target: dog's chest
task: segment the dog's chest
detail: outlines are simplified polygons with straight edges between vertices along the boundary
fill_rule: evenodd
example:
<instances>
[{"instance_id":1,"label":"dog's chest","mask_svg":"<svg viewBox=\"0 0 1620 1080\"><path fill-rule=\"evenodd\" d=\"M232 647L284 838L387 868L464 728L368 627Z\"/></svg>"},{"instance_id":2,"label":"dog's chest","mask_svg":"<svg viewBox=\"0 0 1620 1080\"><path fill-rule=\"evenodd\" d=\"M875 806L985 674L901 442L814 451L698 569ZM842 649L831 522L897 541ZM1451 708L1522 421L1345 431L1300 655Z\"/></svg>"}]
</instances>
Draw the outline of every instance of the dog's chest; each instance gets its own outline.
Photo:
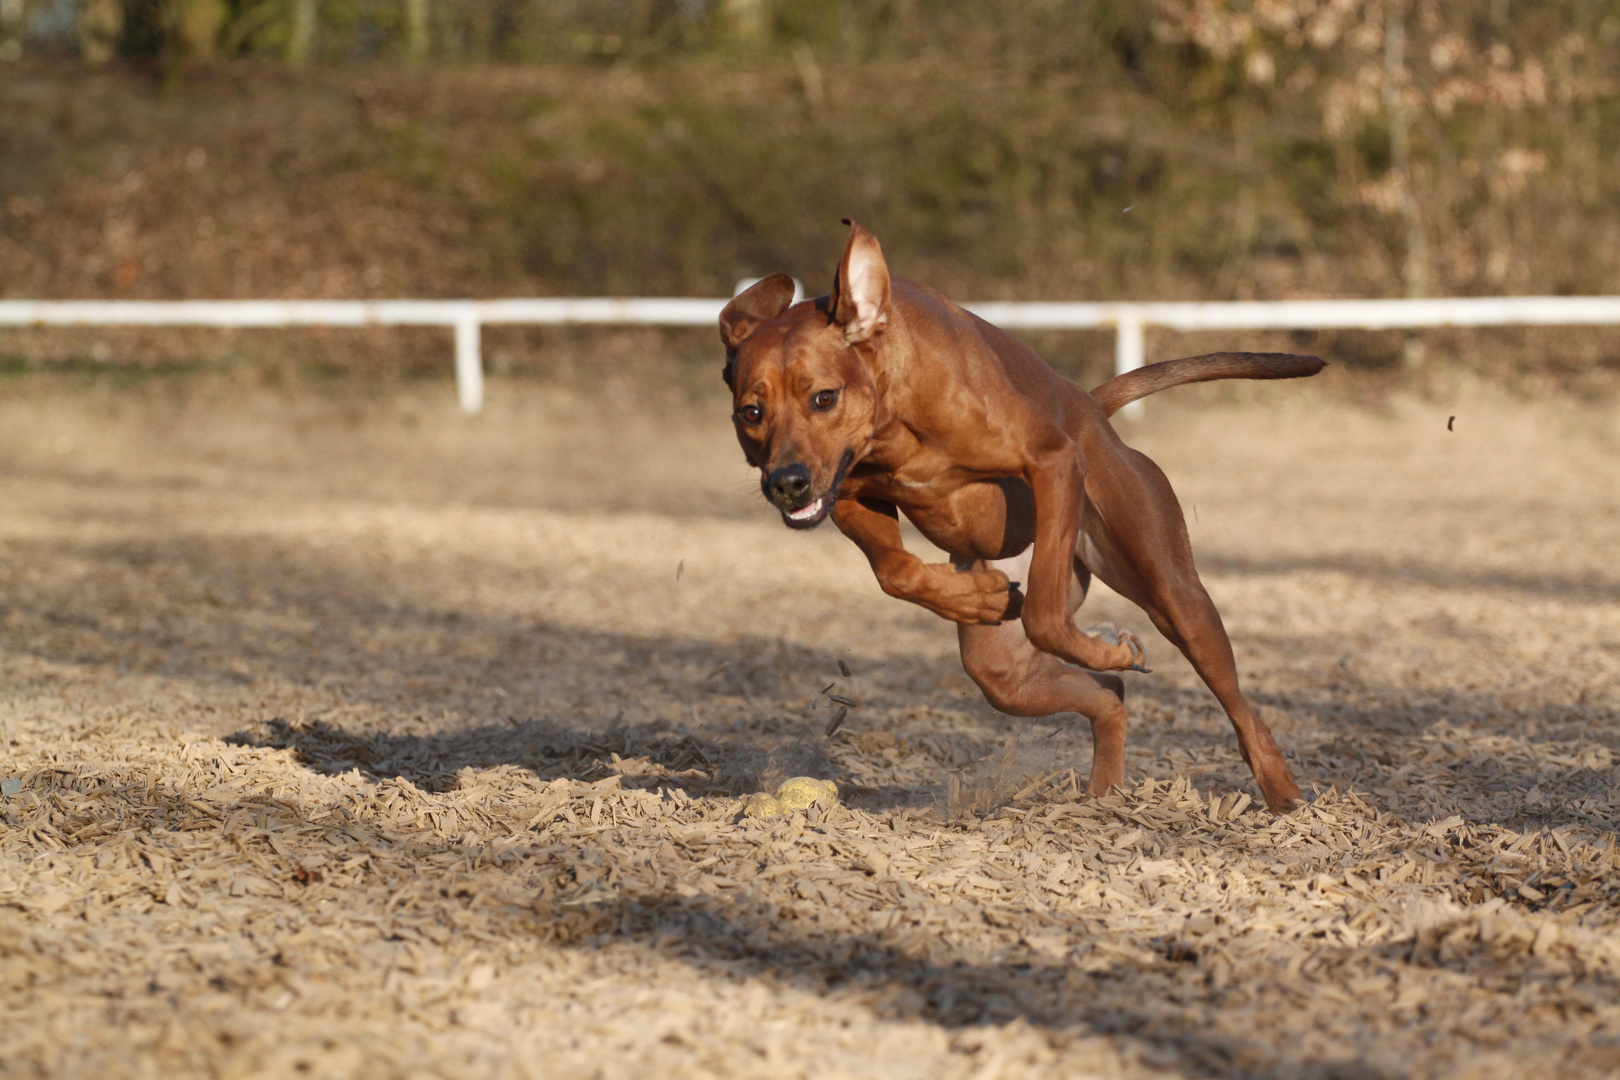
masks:
<instances>
[{"instance_id":1,"label":"dog's chest","mask_svg":"<svg viewBox=\"0 0 1620 1080\"><path fill-rule=\"evenodd\" d=\"M902 506L903 513L931 544L957 558L994 558L1004 553L1003 530L992 528L954 514L947 508L941 513L937 507L925 506Z\"/></svg>"},{"instance_id":2,"label":"dog's chest","mask_svg":"<svg viewBox=\"0 0 1620 1080\"><path fill-rule=\"evenodd\" d=\"M994 559L1011 557L1029 545L1033 538L1033 505L1020 481L1001 479L960 484L940 493L936 498L897 502L907 517L935 546L958 557Z\"/></svg>"},{"instance_id":3,"label":"dog's chest","mask_svg":"<svg viewBox=\"0 0 1620 1080\"><path fill-rule=\"evenodd\" d=\"M963 488L976 482L978 478L961 476L941 462L939 467L929 467L930 463L913 461L902 470L870 472L861 477L861 494L882 499L910 511L917 509L927 512L947 506L955 500Z\"/></svg>"}]
</instances>

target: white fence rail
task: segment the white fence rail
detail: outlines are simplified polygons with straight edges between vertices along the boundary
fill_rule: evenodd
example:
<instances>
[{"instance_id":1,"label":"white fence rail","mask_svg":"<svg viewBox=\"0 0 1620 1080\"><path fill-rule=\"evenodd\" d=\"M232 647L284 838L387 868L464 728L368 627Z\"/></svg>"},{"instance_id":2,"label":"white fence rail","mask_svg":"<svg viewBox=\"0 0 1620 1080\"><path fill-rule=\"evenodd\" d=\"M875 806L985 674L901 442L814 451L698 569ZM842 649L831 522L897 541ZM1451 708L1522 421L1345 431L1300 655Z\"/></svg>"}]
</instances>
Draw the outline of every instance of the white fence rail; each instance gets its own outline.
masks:
<instances>
[{"instance_id":1,"label":"white fence rail","mask_svg":"<svg viewBox=\"0 0 1620 1080\"><path fill-rule=\"evenodd\" d=\"M558 298L546 299L347 301L0 301L0 326L201 326L205 327L380 326L442 326L454 329L456 380L459 400L466 413L479 412L484 397L480 338L485 324L714 326L726 299L630 298ZM1144 364L1144 331L1149 325L1178 330L1337 329L1408 329L1451 326L1558 325L1620 325L1620 297L1496 297L1486 298L1133 303L993 302L963 305L987 320L1008 329L1115 329L1115 371L1126 372Z\"/></svg>"}]
</instances>

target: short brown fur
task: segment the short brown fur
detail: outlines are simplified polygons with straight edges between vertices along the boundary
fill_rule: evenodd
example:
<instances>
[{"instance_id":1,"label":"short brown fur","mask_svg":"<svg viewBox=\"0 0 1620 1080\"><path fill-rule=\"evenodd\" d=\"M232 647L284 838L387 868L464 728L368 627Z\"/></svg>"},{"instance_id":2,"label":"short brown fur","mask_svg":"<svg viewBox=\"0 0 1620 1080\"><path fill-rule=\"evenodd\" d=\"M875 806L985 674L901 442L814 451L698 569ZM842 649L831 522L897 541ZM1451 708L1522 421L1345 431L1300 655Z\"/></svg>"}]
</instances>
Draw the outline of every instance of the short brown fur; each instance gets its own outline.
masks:
<instances>
[{"instance_id":1,"label":"short brown fur","mask_svg":"<svg viewBox=\"0 0 1620 1080\"><path fill-rule=\"evenodd\" d=\"M1218 613L1198 578L1178 501L1158 466L1120 440L1106 417L1128 402L1180 383L1227 378L1292 378L1317 373L1321 360L1285 354L1220 353L1156 364L1116 377L1090 394L1059 376L1022 342L967 312L930 288L890 277L878 241L854 223L830 295L792 305L793 280L778 273L733 299L720 318L739 441L750 464L761 470L762 490L792 528L810 528L830 518L866 555L883 590L958 623L963 666L998 710L1028 717L1075 710L1090 719L1095 756L1087 790L1098 794L1123 783L1126 717L1121 678L1104 672L1143 668L1141 646L1129 632L1085 634L1073 622L1093 573L1136 604L1189 660L1223 705L1269 808L1285 812L1300 794L1279 747L1239 690L1233 654ZM901 513L955 562L927 565L903 547L898 517ZM1028 558L1027 581L1013 582L990 561Z\"/></svg>"}]
</instances>

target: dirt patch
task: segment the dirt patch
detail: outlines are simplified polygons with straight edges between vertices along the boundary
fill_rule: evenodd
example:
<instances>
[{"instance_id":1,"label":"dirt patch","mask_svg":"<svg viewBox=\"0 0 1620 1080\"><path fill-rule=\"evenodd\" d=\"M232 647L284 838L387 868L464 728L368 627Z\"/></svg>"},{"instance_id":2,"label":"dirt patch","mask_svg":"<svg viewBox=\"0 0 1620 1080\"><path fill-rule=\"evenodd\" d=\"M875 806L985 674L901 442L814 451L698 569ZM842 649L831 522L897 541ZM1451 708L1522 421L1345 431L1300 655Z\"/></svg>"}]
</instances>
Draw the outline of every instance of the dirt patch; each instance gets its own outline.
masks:
<instances>
[{"instance_id":1,"label":"dirt patch","mask_svg":"<svg viewBox=\"0 0 1620 1080\"><path fill-rule=\"evenodd\" d=\"M1287 819L1261 812L1214 700L1136 611L1100 589L1084 614L1143 632L1156 674L1131 678L1130 792L1081 800L1090 739L1073 716L1018 721L991 712L959 670L948 625L880 594L856 551L834 533L789 534L760 506L715 402L672 417L602 414L601 403L529 384L495 382L490 414L469 423L430 387L346 397L182 378L123 388L28 377L0 405L0 734L0 825L0 1062L21 1075L591 1076L595 1075L1488 1077L1609 1074L1618 1064L1614 759L1620 752L1620 578L1611 559L1620 497L1620 432L1611 416L1564 406L1461 399L1445 408L1397 400L1375 414L1269 392L1237 405L1194 394L1158 402L1128 437L1162 463L1180 492L1207 581L1231 631L1245 682L1316 801ZM773 821L738 821L739 795L809 767L840 782L842 805Z\"/></svg>"}]
</instances>

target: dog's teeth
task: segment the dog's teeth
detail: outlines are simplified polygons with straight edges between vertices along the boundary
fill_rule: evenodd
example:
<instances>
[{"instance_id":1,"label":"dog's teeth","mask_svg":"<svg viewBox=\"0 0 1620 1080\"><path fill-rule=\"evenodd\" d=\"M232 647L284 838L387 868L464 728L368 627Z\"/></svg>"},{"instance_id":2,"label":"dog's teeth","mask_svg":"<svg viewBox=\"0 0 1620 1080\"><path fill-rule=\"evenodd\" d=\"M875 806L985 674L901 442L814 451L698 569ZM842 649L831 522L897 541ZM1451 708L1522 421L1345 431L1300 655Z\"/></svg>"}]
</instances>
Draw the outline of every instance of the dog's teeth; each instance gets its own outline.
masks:
<instances>
[{"instance_id":1,"label":"dog's teeth","mask_svg":"<svg viewBox=\"0 0 1620 1080\"><path fill-rule=\"evenodd\" d=\"M798 510L790 512L788 516L795 520L805 520L814 516L819 512L822 505L822 500L818 498L816 501Z\"/></svg>"}]
</instances>

